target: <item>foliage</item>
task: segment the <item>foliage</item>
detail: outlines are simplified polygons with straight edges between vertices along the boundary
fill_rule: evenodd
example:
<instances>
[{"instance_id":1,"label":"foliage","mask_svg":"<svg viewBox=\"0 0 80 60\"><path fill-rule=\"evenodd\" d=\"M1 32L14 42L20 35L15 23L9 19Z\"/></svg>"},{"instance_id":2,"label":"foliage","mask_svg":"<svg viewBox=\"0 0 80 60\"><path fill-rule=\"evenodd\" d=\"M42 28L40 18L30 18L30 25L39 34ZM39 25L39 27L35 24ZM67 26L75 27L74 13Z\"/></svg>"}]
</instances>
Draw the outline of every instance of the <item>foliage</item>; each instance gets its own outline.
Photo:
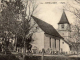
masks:
<instances>
[{"instance_id":1,"label":"foliage","mask_svg":"<svg viewBox=\"0 0 80 60\"><path fill-rule=\"evenodd\" d=\"M74 24L71 24L71 38L72 42L71 40L73 47L77 52L78 54L78 52L80 48L79 49L80 45L79 42L80 44L80 1L78 0L73 0L72 4L69 3L68 2L64 8L66 8L64 9L70 12L74 15L74 20L75 18ZM77 7L76 8L76 6L77 6Z\"/></svg>"},{"instance_id":2,"label":"foliage","mask_svg":"<svg viewBox=\"0 0 80 60\"><path fill-rule=\"evenodd\" d=\"M21 9L21 8L17 8L19 7L19 3L22 3L17 1L15 2L9 2L5 1L2 3L6 3L4 4L3 5L1 13L1 14L0 18L1 16L0 22L1 22L0 26L2 29L1 30L2 34L1 37L2 35L4 39L4 36L6 40L8 36L8 39L12 37L14 29L16 26L17 24L18 26L17 21L18 17L17 19L18 15L18 14ZM22 7L22 5L20 6ZM6 4L6 5L5 6L5 4ZM14 33L15 33L15 32L14 31Z\"/></svg>"},{"instance_id":3,"label":"foliage","mask_svg":"<svg viewBox=\"0 0 80 60\"><path fill-rule=\"evenodd\" d=\"M24 47L23 43L24 44L22 37L18 35L17 38L17 47ZM26 42L25 46L26 45L27 50L31 49L31 44L30 44L32 40L32 36L29 37L31 38L26 39L25 44Z\"/></svg>"},{"instance_id":4,"label":"foliage","mask_svg":"<svg viewBox=\"0 0 80 60\"><path fill-rule=\"evenodd\" d=\"M35 23L31 26L30 22L31 20L31 15L33 15L33 13L37 7L36 2L35 0L24 0L26 1L24 5L23 1L24 2L23 0L22 1L20 0L16 0L14 1L10 0L9 2L5 1L2 2L4 3L2 9L1 14L0 18L1 17L0 21L1 25L0 25L2 28L2 32L3 40L5 40L4 42L6 43L6 39L7 41L8 39L8 43L10 38L12 39L13 36L15 36L15 40L18 40L16 45L14 46L18 45L16 46L24 46L24 52L23 50L24 54L22 55L25 55L26 51L26 46L28 51L31 47L32 47L30 43L32 40L30 37L31 37L31 36L34 32L34 30L30 31L33 27L34 27Z\"/></svg>"}]
</instances>

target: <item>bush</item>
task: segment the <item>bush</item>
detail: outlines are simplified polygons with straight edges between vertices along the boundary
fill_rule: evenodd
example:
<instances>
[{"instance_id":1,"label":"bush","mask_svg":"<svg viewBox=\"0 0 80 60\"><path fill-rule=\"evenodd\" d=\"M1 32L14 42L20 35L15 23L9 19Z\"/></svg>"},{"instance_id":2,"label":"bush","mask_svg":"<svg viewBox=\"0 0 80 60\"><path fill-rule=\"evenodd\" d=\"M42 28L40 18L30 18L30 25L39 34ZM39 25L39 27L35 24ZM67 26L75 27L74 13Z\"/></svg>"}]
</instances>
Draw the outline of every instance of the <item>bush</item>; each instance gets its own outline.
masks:
<instances>
[{"instance_id":1,"label":"bush","mask_svg":"<svg viewBox=\"0 0 80 60\"><path fill-rule=\"evenodd\" d=\"M0 60L20 60L17 58L13 55L0 55Z\"/></svg>"}]
</instances>

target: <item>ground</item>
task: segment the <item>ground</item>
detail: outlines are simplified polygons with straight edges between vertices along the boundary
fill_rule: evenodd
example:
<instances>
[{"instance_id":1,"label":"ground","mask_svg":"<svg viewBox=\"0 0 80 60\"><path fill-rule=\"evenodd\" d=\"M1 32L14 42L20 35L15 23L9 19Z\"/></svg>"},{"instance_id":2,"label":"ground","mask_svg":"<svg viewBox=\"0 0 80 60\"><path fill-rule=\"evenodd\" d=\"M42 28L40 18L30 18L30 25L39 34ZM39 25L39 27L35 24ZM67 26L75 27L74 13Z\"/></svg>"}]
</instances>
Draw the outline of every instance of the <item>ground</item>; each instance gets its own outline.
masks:
<instances>
[{"instance_id":1,"label":"ground","mask_svg":"<svg viewBox=\"0 0 80 60\"><path fill-rule=\"evenodd\" d=\"M44 55L44 58L43 59L46 60L80 60L80 54L78 55ZM13 56L10 55L3 55L0 54L0 60L5 60L5 59L10 60L10 59L13 60L17 60L16 58L18 58L20 59L18 60L23 60L22 55L21 53L13 52L12 51ZM31 55L26 55L25 60L42 60L42 55L43 54L29 54ZM13 57L14 58L14 56L17 57L14 59L11 59ZM9 58L7 59L6 56L7 56ZM10 58L9 56L10 56L12 57Z\"/></svg>"},{"instance_id":2,"label":"ground","mask_svg":"<svg viewBox=\"0 0 80 60\"><path fill-rule=\"evenodd\" d=\"M44 60L80 60L80 54L78 55L44 55ZM30 55L26 55L26 56L25 60L42 60L42 54L32 54ZM17 53L12 53L16 56L20 56L19 55L21 56L20 52L19 54ZM23 58L19 57L20 60L23 60L21 59Z\"/></svg>"}]
</instances>

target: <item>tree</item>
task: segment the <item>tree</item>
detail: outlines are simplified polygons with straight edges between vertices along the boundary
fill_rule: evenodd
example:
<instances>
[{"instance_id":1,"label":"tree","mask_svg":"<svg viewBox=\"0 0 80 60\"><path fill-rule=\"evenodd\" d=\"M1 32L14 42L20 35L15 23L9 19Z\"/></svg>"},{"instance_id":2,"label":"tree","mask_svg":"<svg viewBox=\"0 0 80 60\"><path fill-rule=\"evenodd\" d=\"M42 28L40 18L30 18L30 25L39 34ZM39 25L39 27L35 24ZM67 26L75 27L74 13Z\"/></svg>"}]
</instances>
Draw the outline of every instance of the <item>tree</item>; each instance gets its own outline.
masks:
<instances>
[{"instance_id":1,"label":"tree","mask_svg":"<svg viewBox=\"0 0 80 60\"><path fill-rule=\"evenodd\" d=\"M79 42L80 44L80 28L79 27L80 23L78 26L77 22L75 25L71 25L71 40L73 47L77 53L78 54L80 47L79 49L80 45Z\"/></svg>"},{"instance_id":2,"label":"tree","mask_svg":"<svg viewBox=\"0 0 80 60\"><path fill-rule=\"evenodd\" d=\"M31 16L32 14L33 16L33 14L36 9L38 5L36 4L36 0L24 0L26 1L22 0L23 1L19 0L14 0L16 1L12 1L6 2L8 1L2 1L6 3L7 4L3 7L2 8L1 17L3 18L0 20L2 24L3 25L1 25L3 29L3 33L4 31L8 31L7 32L8 35L5 36L9 38L11 35L10 34L15 35L16 39L18 37L16 36L21 36L22 38L22 40L24 44L24 50L23 53L24 51L23 56L24 59L26 51L26 46L27 44L27 50L29 50L28 47L30 46L29 42L30 43L32 39L30 39L32 35L32 34L37 30L33 29L36 23L34 21L33 24L30 23L32 19Z\"/></svg>"},{"instance_id":3,"label":"tree","mask_svg":"<svg viewBox=\"0 0 80 60\"><path fill-rule=\"evenodd\" d=\"M78 3L80 3L80 0L74 0Z\"/></svg>"},{"instance_id":4,"label":"tree","mask_svg":"<svg viewBox=\"0 0 80 60\"><path fill-rule=\"evenodd\" d=\"M23 8L23 6L22 3L20 1L22 0L19 0L19 1L15 1L14 3L13 1L9 1L9 2L8 1L2 1L4 3L2 4L2 11L1 11L1 14L0 17L1 17L0 22L1 22L0 27L1 27L1 32L2 32L3 39L4 39L6 44L5 46L7 45L7 48L9 44L9 40L13 35L16 34L18 30L16 26L19 26L18 21L17 20L19 16L19 14ZM8 41L7 40L8 40ZM8 42L8 43L7 43Z\"/></svg>"},{"instance_id":5,"label":"tree","mask_svg":"<svg viewBox=\"0 0 80 60\"><path fill-rule=\"evenodd\" d=\"M22 33L21 34L22 38L23 36L24 45L23 58L25 57L26 49L26 43L27 45L27 49L28 51L28 46L30 46L30 44L28 44L32 41L29 42L28 40L36 30L32 28L34 27L36 23L31 24L30 22L32 18L31 19L31 15L33 15L33 14L36 9L38 5L36 4L36 0L25 0L27 1L23 1L24 7L24 9L22 15L22 20L21 29L20 29Z\"/></svg>"},{"instance_id":6,"label":"tree","mask_svg":"<svg viewBox=\"0 0 80 60\"><path fill-rule=\"evenodd\" d=\"M71 41L73 45L74 48L77 52L77 54L80 48L79 49L80 45L79 42L80 44L80 9L79 4L80 6L80 1L78 0L74 0L72 4L67 3L65 7L63 8L66 10L72 13L75 17L75 22L72 26L71 24Z\"/></svg>"}]
</instances>

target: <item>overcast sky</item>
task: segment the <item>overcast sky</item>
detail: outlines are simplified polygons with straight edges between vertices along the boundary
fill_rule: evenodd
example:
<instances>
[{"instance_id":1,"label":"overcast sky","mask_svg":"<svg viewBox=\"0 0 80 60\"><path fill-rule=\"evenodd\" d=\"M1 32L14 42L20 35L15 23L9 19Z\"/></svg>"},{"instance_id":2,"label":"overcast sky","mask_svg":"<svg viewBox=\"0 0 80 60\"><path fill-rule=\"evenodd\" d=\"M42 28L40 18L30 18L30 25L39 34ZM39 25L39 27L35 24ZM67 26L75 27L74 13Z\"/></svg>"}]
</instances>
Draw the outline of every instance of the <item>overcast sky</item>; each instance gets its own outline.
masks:
<instances>
[{"instance_id":1,"label":"overcast sky","mask_svg":"<svg viewBox=\"0 0 80 60\"><path fill-rule=\"evenodd\" d=\"M66 6L66 2L67 3L73 4L74 3L73 0L69 1L70 0L43 0L45 1L41 0L39 0L37 1L41 3L40 4L37 9L37 13L34 14L34 16L38 17L40 19L44 20L44 21L49 23L49 24L53 25L53 27L57 29L58 27L58 23L60 20L63 10L63 6ZM65 11L65 12L70 23L73 23L74 21L74 15L71 13L67 11Z\"/></svg>"}]
</instances>

